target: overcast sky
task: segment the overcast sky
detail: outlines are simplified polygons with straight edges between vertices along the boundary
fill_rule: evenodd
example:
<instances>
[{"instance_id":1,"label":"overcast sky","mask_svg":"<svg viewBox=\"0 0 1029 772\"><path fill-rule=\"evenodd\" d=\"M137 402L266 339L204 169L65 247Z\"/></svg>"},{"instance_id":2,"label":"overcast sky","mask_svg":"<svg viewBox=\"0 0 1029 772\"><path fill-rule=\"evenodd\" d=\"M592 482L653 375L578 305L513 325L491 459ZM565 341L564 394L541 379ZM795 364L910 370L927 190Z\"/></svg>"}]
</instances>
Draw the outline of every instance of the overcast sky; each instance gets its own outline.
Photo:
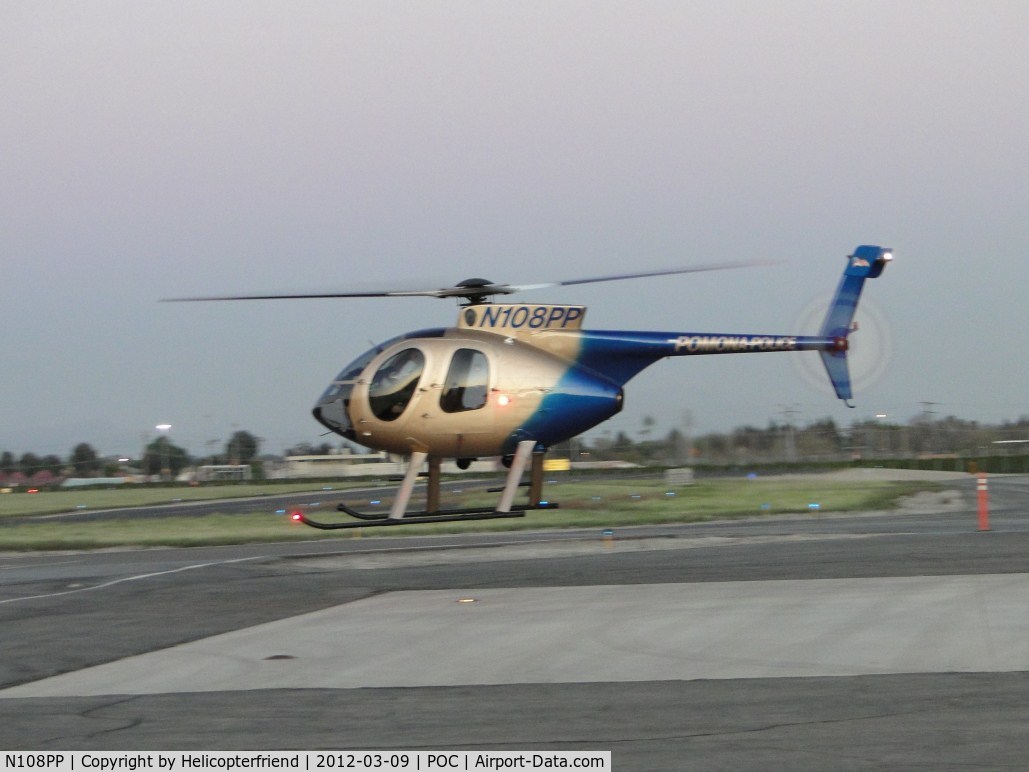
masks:
<instances>
[{"instance_id":1,"label":"overcast sky","mask_svg":"<svg viewBox=\"0 0 1029 772\"><path fill-rule=\"evenodd\" d=\"M161 304L160 297L241 292L365 288L410 281L438 287L472 276L526 283L720 260L785 259L779 266L533 292L525 302L585 303L589 328L813 334L850 251L862 242L893 246L897 258L881 278L866 285L868 316L853 341L863 359L853 411L825 391L816 354L762 354L665 360L628 384L626 410L600 429L638 431L649 414L665 432L689 410L696 433L782 419L787 409L802 423L827 416L845 424L883 413L904 422L930 401L935 412L995 423L1029 413L1027 261L1029 249L1029 3L1015 2L483 2L45 2L4 0L0 10L0 450L66 454L81 440L106 453L137 454L157 423L172 423L173 440L198 453L240 428L265 438L266 451L322 439L309 408L341 367L374 343L410 329L454 323L455 303L433 299ZM872 347L889 357L879 367Z\"/></svg>"}]
</instances>

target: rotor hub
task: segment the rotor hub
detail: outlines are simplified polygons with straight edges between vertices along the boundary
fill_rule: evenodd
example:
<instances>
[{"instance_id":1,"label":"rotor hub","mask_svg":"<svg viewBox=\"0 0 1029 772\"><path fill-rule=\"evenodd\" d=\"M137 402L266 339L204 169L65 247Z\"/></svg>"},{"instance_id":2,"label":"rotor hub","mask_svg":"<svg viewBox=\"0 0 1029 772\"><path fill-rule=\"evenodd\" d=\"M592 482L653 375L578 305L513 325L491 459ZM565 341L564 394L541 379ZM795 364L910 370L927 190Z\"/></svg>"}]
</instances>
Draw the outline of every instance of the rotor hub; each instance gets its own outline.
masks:
<instances>
[{"instance_id":1,"label":"rotor hub","mask_svg":"<svg viewBox=\"0 0 1029 772\"><path fill-rule=\"evenodd\" d=\"M463 298L468 302L464 305L475 305L492 302L488 299L498 292L497 286L492 281L482 278L469 278L455 284L455 287L467 290L467 292L454 293L454 296Z\"/></svg>"}]
</instances>

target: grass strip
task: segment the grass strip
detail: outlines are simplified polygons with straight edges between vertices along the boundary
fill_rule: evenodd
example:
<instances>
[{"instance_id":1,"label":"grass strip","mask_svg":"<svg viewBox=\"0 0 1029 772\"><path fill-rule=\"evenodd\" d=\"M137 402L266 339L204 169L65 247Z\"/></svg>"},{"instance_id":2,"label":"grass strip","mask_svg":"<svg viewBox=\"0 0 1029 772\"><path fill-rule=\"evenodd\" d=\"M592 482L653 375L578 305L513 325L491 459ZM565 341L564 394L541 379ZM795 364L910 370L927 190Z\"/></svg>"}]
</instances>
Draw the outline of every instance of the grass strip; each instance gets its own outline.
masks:
<instances>
[{"instance_id":1,"label":"grass strip","mask_svg":"<svg viewBox=\"0 0 1029 772\"><path fill-rule=\"evenodd\" d=\"M307 483L210 485L192 487L157 487L113 486L109 488L95 488L46 491L30 494L23 492L0 494L0 517L55 514L84 510L100 510L146 506L174 503L268 496L300 492L341 491L355 487L374 487L382 482L362 480L357 482L345 481L328 485Z\"/></svg>"},{"instance_id":2,"label":"grass strip","mask_svg":"<svg viewBox=\"0 0 1029 772\"><path fill-rule=\"evenodd\" d=\"M566 528L615 528L633 525L695 522L755 516L806 513L814 517L831 512L889 510L903 497L925 490L939 490L939 484L928 482L862 482L765 480L713 480L686 487L670 488L659 481L595 481L551 485L546 492L562 508L530 512L524 518L332 531L319 531L290 521L285 513L216 514L190 517L147 517L96 522L53 521L0 526L0 550L13 551L43 550L76 550L121 547L198 546L322 539ZM496 494L468 494L460 502L461 506L493 505ZM307 511L316 520L339 521L345 518L326 504L323 509ZM444 506L456 506L457 499L444 501Z\"/></svg>"}]
</instances>

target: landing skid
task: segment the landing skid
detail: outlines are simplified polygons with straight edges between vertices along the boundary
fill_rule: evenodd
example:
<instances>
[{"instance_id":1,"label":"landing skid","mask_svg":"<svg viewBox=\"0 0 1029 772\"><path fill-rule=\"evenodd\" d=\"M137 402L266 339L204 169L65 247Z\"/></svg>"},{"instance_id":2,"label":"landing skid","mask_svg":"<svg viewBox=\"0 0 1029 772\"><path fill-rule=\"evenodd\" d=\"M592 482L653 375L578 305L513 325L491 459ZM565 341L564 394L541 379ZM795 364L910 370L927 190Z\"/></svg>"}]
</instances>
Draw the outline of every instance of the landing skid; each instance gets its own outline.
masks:
<instances>
[{"instance_id":1,"label":"landing skid","mask_svg":"<svg viewBox=\"0 0 1029 772\"><path fill-rule=\"evenodd\" d=\"M491 517L497 514L505 514L493 509L480 507L476 508L462 508L430 511L426 510L416 512L406 513L403 518L394 518L401 522L413 522L413 518L424 518L428 521L439 520L444 516L487 515ZM379 521L391 519L386 514L361 512L350 507L344 503L338 503L336 509L339 511L358 519L366 521ZM512 505L511 512L523 512L538 509L555 509L560 506L555 503L533 505Z\"/></svg>"},{"instance_id":2,"label":"landing skid","mask_svg":"<svg viewBox=\"0 0 1029 772\"><path fill-rule=\"evenodd\" d=\"M396 526L400 525L512 518L524 517L526 512L535 509L545 509L556 508L556 504L543 507L531 507L527 505L515 505L510 512L469 509L443 510L434 513L428 512L418 512L409 514L402 518L392 518L385 516L371 516L366 513L359 515L362 522L323 523L311 520L301 513L296 513L293 517L297 522L301 522L312 527L324 530Z\"/></svg>"},{"instance_id":3,"label":"landing skid","mask_svg":"<svg viewBox=\"0 0 1029 772\"><path fill-rule=\"evenodd\" d=\"M535 452L535 441L523 441L518 444L503 488L493 489L502 492L496 508L439 509L440 458L430 458L423 452L412 452L410 463L388 515L361 512L341 502L336 509L355 518L362 522L326 523L314 521L299 512L292 514L292 520L323 530L376 527L439 522L451 522L522 517L530 510L558 508L558 504L541 501L543 452ZM427 459L429 468L426 495L426 510L408 513L406 509L417 477ZM531 463L528 504L513 505L513 498L531 456Z\"/></svg>"}]
</instances>

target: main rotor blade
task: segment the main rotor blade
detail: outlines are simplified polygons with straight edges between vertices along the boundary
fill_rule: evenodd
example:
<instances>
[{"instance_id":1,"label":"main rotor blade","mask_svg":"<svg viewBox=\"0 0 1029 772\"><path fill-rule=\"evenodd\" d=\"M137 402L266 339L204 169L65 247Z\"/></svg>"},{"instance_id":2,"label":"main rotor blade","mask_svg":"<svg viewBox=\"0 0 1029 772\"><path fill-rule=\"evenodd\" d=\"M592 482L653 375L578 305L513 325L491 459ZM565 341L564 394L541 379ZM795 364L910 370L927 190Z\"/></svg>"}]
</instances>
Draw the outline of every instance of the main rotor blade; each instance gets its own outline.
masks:
<instances>
[{"instance_id":1,"label":"main rotor blade","mask_svg":"<svg viewBox=\"0 0 1029 772\"><path fill-rule=\"evenodd\" d=\"M586 278L573 279L548 283L520 285L508 285L512 291L519 291L559 286L564 286L660 276L741 268L775 264L780 261L766 260L756 260L754 261L740 261L705 264L688 267L674 268Z\"/></svg>"},{"instance_id":2,"label":"main rotor blade","mask_svg":"<svg viewBox=\"0 0 1029 772\"><path fill-rule=\"evenodd\" d=\"M362 298L385 297L411 297L415 296L438 297L447 297L450 290L463 288L448 288L439 290L409 290L387 291L343 292L326 292L242 295L183 297L161 299L161 302L225 301L234 300L306 299L331 298Z\"/></svg>"},{"instance_id":3,"label":"main rotor blade","mask_svg":"<svg viewBox=\"0 0 1029 772\"><path fill-rule=\"evenodd\" d=\"M495 295L506 295L529 290L631 279L722 270L773 264L778 261L749 261L725 262L675 268L619 274L542 283L516 285L495 283L482 280L482 283L463 283L459 285L434 289L419 289L375 290L344 292L312 292L249 294L239 295L166 298L160 302L175 302L338 298L411 297L420 297L481 299Z\"/></svg>"}]
</instances>

